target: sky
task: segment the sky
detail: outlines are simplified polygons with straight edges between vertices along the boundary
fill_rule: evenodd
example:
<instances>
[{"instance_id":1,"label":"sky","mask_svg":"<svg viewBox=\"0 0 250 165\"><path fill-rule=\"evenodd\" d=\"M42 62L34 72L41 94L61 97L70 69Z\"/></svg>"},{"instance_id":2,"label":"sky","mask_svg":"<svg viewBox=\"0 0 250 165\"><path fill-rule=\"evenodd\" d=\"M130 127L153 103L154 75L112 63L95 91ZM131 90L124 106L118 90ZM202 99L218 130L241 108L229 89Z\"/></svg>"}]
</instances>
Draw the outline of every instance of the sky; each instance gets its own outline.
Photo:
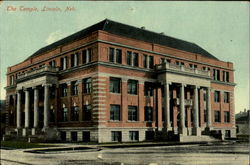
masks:
<instances>
[{"instance_id":1,"label":"sky","mask_svg":"<svg viewBox=\"0 0 250 165\"><path fill-rule=\"evenodd\" d=\"M50 1L24 2L5 2L0 2L0 18L1 22L0 27L0 72L1 92L0 99L4 99L5 97L6 75L7 67L21 62L40 48L98 22L107 18L119 22L139 27L145 26L147 30L153 31L158 33L162 32L166 35L192 42L197 44L221 60L233 62L235 70L235 81L237 85L235 88L235 109L236 113L245 109L249 109L249 76L249 48L249 17L249 3L245 2L168 2L159 1L157 2L143 1L128 1L124 2L118 1L111 1L107 2L99 1L87 1L83 2L73 1L54 2ZM57 10L51 11L52 7Z\"/></svg>"}]
</instances>

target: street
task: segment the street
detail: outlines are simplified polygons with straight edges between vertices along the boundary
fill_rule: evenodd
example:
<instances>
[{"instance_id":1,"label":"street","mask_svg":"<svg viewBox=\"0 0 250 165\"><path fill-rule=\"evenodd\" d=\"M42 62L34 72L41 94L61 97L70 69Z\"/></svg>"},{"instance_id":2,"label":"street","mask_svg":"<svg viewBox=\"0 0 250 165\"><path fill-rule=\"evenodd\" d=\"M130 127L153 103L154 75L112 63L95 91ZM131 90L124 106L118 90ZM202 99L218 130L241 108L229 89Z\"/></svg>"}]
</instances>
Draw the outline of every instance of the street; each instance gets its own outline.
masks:
<instances>
[{"instance_id":1,"label":"street","mask_svg":"<svg viewBox=\"0 0 250 165\"><path fill-rule=\"evenodd\" d=\"M1 165L16 165L20 164L27 165L70 165L86 164L87 165L91 164L96 165L135 165L180 165L184 164L187 165L200 165L205 164L220 165L224 164L231 165L249 165L249 147L247 143L243 143L241 144L222 144L200 145L196 144L190 145L161 146L149 147L142 147L120 148L104 148L100 151L94 150L84 150L76 152L67 152L49 153L43 154L23 152L25 150L9 150L1 149Z\"/></svg>"}]
</instances>

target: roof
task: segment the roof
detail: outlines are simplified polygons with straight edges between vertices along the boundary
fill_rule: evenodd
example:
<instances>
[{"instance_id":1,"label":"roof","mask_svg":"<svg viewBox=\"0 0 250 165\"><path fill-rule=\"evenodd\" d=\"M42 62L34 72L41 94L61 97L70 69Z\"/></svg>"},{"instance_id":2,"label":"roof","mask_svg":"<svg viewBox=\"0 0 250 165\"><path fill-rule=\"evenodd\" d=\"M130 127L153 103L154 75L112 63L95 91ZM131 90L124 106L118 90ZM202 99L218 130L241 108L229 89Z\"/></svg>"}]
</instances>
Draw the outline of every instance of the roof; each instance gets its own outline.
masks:
<instances>
[{"instance_id":1,"label":"roof","mask_svg":"<svg viewBox=\"0 0 250 165\"><path fill-rule=\"evenodd\" d=\"M211 54L194 43L189 42L171 37L166 35L150 31L121 23L117 22L107 19L104 20L87 28L86 28L67 37L53 43L40 49L33 54L28 58L33 57L54 49L59 46L62 45L66 44L84 37L92 32L99 30L105 31L109 33L125 37L143 41L146 42L153 43L185 51L193 53L200 54L205 57L214 59L218 60L215 56L211 55Z\"/></svg>"}]
</instances>

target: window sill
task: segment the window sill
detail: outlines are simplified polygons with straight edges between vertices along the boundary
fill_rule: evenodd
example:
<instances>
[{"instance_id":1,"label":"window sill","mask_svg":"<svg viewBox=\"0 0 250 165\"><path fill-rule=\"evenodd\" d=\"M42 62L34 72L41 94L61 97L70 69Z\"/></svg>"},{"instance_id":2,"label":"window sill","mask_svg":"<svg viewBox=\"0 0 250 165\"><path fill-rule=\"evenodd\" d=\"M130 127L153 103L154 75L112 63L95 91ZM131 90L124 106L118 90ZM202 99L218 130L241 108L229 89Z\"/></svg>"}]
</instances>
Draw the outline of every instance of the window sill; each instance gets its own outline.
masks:
<instances>
[{"instance_id":1,"label":"window sill","mask_svg":"<svg viewBox=\"0 0 250 165\"><path fill-rule=\"evenodd\" d=\"M131 123L139 123L141 121L133 121L129 120L126 122Z\"/></svg>"},{"instance_id":2,"label":"window sill","mask_svg":"<svg viewBox=\"0 0 250 165\"><path fill-rule=\"evenodd\" d=\"M116 93L110 92L110 94L119 95L121 95L121 93Z\"/></svg>"},{"instance_id":3,"label":"window sill","mask_svg":"<svg viewBox=\"0 0 250 165\"><path fill-rule=\"evenodd\" d=\"M107 122L118 123L122 121L119 120L110 120Z\"/></svg>"},{"instance_id":4,"label":"window sill","mask_svg":"<svg viewBox=\"0 0 250 165\"><path fill-rule=\"evenodd\" d=\"M138 94L132 94L128 93L129 96L138 96Z\"/></svg>"}]
</instances>

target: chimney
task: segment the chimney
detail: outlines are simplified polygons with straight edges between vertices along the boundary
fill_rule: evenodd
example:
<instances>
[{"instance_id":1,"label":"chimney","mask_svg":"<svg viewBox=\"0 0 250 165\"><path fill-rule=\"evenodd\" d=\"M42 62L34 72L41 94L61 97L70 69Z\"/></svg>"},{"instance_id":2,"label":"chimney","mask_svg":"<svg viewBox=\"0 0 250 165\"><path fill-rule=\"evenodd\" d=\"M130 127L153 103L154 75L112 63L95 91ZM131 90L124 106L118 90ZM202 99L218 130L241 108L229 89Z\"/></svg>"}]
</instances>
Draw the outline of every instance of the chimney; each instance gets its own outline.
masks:
<instances>
[{"instance_id":1,"label":"chimney","mask_svg":"<svg viewBox=\"0 0 250 165\"><path fill-rule=\"evenodd\" d=\"M142 26L141 29L145 30L146 29L145 26Z\"/></svg>"},{"instance_id":2,"label":"chimney","mask_svg":"<svg viewBox=\"0 0 250 165\"><path fill-rule=\"evenodd\" d=\"M165 33L163 32L159 33L162 35L165 35Z\"/></svg>"}]
</instances>

